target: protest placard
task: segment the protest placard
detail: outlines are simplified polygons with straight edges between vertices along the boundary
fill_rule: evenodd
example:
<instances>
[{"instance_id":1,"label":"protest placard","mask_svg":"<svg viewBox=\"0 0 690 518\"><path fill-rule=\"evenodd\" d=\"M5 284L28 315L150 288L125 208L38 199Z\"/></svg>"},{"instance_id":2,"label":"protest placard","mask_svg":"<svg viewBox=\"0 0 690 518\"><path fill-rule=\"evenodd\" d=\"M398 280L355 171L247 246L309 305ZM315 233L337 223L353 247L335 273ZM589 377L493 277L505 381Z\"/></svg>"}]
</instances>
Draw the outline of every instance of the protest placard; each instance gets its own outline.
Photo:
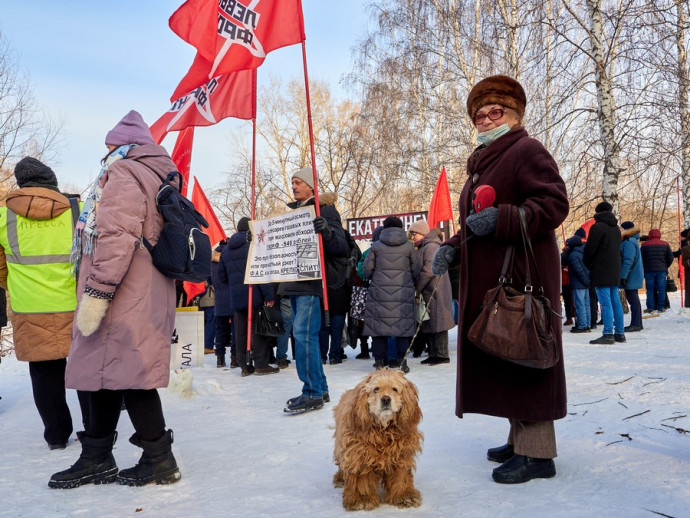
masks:
<instances>
[{"instance_id":1,"label":"protest placard","mask_svg":"<svg viewBox=\"0 0 690 518\"><path fill-rule=\"evenodd\" d=\"M313 221L315 214L313 206L309 206L264 220L254 220L249 223L252 236L244 282L248 284L256 284L321 279L321 267L318 246L318 238L314 230Z\"/></svg>"}]
</instances>

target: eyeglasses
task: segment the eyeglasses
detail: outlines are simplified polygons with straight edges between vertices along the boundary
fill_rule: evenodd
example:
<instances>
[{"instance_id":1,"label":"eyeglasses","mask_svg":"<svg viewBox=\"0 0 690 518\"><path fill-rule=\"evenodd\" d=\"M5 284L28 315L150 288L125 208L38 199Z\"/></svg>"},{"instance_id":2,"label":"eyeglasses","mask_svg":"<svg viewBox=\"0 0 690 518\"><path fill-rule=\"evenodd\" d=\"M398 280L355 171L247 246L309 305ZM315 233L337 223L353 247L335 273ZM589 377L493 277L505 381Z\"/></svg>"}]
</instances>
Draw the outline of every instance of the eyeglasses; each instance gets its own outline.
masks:
<instances>
[{"instance_id":1,"label":"eyeglasses","mask_svg":"<svg viewBox=\"0 0 690 518\"><path fill-rule=\"evenodd\" d=\"M505 112L504 108L495 108L484 114L477 113L474 118L475 126L483 123L487 117L492 121L498 120L504 116Z\"/></svg>"}]
</instances>

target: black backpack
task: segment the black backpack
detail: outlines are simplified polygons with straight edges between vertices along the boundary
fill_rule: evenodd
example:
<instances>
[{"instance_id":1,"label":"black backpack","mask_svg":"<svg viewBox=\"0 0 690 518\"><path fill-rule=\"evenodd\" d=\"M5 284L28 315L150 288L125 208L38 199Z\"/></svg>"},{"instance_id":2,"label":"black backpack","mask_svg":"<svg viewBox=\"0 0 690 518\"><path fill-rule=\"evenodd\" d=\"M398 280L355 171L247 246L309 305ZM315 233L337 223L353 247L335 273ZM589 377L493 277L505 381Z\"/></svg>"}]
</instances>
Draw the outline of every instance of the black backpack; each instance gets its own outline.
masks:
<instances>
[{"instance_id":1,"label":"black backpack","mask_svg":"<svg viewBox=\"0 0 690 518\"><path fill-rule=\"evenodd\" d=\"M159 213L163 216L164 224L158 241L154 247L143 237L143 243L151 255L154 266L165 275L175 279L197 283L205 281L210 275L212 250L209 237L201 230L201 226L208 228L208 223L205 219L195 208L191 201L181 195L181 190L174 187L171 183L177 175L181 178L178 185L182 186L182 175L177 171L172 171L167 177L159 189L156 199L156 203Z\"/></svg>"}]
</instances>

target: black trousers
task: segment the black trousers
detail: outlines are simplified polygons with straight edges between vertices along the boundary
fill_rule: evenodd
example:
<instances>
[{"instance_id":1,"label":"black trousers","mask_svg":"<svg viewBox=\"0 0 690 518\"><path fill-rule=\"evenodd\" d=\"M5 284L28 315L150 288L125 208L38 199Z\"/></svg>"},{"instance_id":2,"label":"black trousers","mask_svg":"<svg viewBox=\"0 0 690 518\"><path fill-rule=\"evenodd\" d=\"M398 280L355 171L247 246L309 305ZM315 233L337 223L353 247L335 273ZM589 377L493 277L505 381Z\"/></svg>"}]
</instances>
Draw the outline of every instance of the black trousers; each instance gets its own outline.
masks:
<instances>
[{"instance_id":1,"label":"black trousers","mask_svg":"<svg viewBox=\"0 0 690 518\"><path fill-rule=\"evenodd\" d=\"M55 445L66 444L73 430L72 419L70 411L66 401L65 376L66 358L54 360L29 362L29 369L32 385L34 401L44 425L44 438L49 445Z\"/></svg>"},{"instance_id":2,"label":"black trousers","mask_svg":"<svg viewBox=\"0 0 690 518\"><path fill-rule=\"evenodd\" d=\"M236 310L233 317L234 329L234 335L236 338L236 357L239 364L242 369L246 369L253 362L254 367L259 368L267 367L269 365L270 353L270 348L269 343L266 337L259 335L252 331L251 340L251 358L247 358L247 347L248 321L248 310ZM252 317L256 318L257 312L257 308L253 308Z\"/></svg>"},{"instance_id":3,"label":"black trousers","mask_svg":"<svg viewBox=\"0 0 690 518\"><path fill-rule=\"evenodd\" d=\"M116 431L123 403L134 427L137 436L146 441L155 441L165 434L165 424L160 397L156 389L145 390L129 389L127 390L102 390L94 392L85 392L89 397L89 415L86 430L86 435L93 438L103 438Z\"/></svg>"}]
</instances>

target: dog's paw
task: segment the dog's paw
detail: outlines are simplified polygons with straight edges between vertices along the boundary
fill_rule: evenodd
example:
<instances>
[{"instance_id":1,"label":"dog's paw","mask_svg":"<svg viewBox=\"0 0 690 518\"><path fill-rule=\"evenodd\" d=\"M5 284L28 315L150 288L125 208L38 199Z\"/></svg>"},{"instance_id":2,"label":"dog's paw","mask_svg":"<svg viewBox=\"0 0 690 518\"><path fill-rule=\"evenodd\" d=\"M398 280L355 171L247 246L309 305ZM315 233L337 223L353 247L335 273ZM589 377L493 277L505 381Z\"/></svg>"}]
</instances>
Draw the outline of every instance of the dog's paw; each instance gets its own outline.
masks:
<instances>
[{"instance_id":1,"label":"dog's paw","mask_svg":"<svg viewBox=\"0 0 690 518\"><path fill-rule=\"evenodd\" d=\"M380 499L377 494L376 496L367 497L361 496L357 498L347 498L343 495L343 507L347 510L353 511L362 510L372 510L380 506Z\"/></svg>"},{"instance_id":2,"label":"dog's paw","mask_svg":"<svg viewBox=\"0 0 690 518\"><path fill-rule=\"evenodd\" d=\"M387 498L387 503L401 508L420 507L422 503L422 498L420 492L415 489L410 490L410 491L389 500Z\"/></svg>"},{"instance_id":3,"label":"dog's paw","mask_svg":"<svg viewBox=\"0 0 690 518\"><path fill-rule=\"evenodd\" d=\"M334 475L333 480L333 486L336 488L340 488L344 486L344 476L341 470L337 470L339 471Z\"/></svg>"}]
</instances>

